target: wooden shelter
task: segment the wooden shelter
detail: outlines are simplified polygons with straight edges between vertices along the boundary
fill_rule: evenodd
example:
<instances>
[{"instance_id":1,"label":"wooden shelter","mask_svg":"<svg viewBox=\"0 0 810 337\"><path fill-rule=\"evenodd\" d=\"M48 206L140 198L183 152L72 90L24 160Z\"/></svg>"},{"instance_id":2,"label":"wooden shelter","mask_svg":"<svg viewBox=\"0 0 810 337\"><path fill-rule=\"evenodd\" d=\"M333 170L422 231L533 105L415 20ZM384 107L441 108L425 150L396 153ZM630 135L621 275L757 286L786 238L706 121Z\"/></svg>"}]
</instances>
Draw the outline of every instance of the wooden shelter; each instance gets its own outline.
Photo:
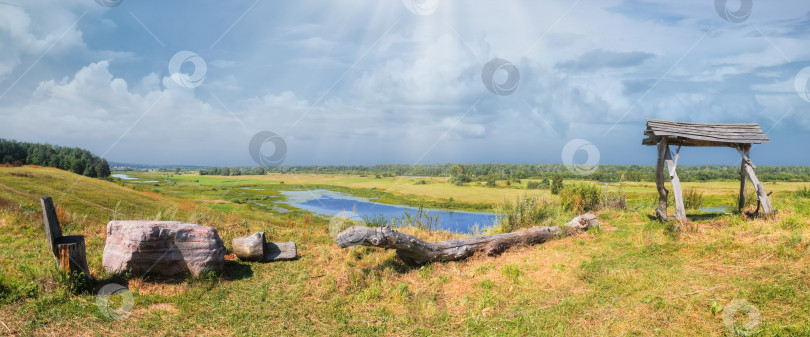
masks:
<instances>
[{"instance_id":1,"label":"wooden shelter","mask_svg":"<svg viewBox=\"0 0 810 337\"><path fill-rule=\"evenodd\" d=\"M681 186L676 171L681 146L701 146L730 147L736 149L742 156L740 176L741 182L739 200L739 206L741 210L745 203L746 177L750 179L756 191L760 206L765 214L770 214L773 210L763 185L757 178L754 171L755 167L749 156L752 144L759 144L769 142L769 138L765 135L757 123L694 123L647 119L647 128L643 133L648 137L642 140L642 145L657 146L658 150L658 157L656 169L656 184L659 194L659 203L656 212L661 219L667 220L667 197L668 191L664 186L664 164L666 163L673 190L676 207L674 216L681 221L687 221L684 206ZM670 145L678 145L673 157L670 149Z\"/></svg>"}]
</instances>

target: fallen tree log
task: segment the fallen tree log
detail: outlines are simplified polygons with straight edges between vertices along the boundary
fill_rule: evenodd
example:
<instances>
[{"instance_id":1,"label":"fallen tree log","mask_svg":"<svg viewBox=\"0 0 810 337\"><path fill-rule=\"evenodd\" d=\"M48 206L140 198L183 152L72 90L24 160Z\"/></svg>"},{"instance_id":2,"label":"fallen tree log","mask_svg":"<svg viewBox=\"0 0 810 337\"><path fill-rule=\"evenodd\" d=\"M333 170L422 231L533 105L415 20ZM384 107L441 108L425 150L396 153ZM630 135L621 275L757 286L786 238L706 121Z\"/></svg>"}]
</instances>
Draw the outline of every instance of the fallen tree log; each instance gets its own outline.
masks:
<instances>
[{"instance_id":1,"label":"fallen tree log","mask_svg":"<svg viewBox=\"0 0 810 337\"><path fill-rule=\"evenodd\" d=\"M297 247L294 241L284 242L266 242L265 236L265 232L257 232L247 236L233 239L232 244L235 255L244 261L274 261L293 260L297 258Z\"/></svg>"},{"instance_id":2,"label":"fallen tree log","mask_svg":"<svg viewBox=\"0 0 810 337\"><path fill-rule=\"evenodd\" d=\"M555 226L538 226L509 233L471 237L460 239L435 242L424 241L412 235L399 232L386 226L375 228L360 226L353 226L338 234L335 240L340 247L345 248L358 245L379 247L389 249L395 249L398 256L408 263L419 264L430 262L460 260L479 252L492 256L500 253L513 246L538 244L560 236L568 235L599 226L595 215L588 213L573 219L562 228Z\"/></svg>"}]
</instances>

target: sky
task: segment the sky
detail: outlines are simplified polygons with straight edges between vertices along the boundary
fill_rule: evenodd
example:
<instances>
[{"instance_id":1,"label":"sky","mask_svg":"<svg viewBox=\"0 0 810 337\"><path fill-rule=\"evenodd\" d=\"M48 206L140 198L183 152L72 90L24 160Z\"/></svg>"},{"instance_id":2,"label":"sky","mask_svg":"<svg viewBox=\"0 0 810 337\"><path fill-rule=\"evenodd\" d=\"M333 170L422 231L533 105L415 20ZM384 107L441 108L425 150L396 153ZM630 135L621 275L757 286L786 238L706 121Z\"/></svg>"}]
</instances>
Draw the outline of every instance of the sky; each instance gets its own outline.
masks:
<instances>
[{"instance_id":1,"label":"sky","mask_svg":"<svg viewBox=\"0 0 810 337\"><path fill-rule=\"evenodd\" d=\"M805 149L810 142L810 1L717 0L681 1L610 0L589 1L435 0L226 1L72 0L0 0L0 138L85 148L114 162L166 165L240 166L263 165L345 165L459 163L578 163L655 165L656 149L641 145L646 118L699 122L757 122L772 141L752 148L752 159L756 165L810 165L810 155ZM739 155L731 148L683 148L680 165L739 165Z\"/></svg>"}]
</instances>

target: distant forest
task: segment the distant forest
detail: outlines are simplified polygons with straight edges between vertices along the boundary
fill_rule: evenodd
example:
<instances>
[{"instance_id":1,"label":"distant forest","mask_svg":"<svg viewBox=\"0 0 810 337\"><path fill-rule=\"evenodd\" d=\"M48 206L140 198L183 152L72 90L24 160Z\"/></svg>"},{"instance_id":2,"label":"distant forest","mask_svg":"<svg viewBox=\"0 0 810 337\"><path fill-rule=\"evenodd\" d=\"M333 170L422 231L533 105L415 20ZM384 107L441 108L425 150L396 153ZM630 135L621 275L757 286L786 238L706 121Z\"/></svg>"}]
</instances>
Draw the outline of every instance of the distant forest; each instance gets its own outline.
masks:
<instances>
[{"instance_id":1,"label":"distant forest","mask_svg":"<svg viewBox=\"0 0 810 337\"><path fill-rule=\"evenodd\" d=\"M11 140L0 139L0 164L23 165L37 165L49 167L53 167L89 177L107 178L111 174L108 162L104 159L84 149L56 146L45 144L28 143Z\"/></svg>"},{"instance_id":2,"label":"distant forest","mask_svg":"<svg viewBox=\"0 0 810 337\"><path fill-rule=\"evenodd\" d=\"M589 175L580 175L567 169L563 164L463 164L464 171L471 180L484 181L492 178L500 180L539 179L550 179L559 174L565 179L580 179L607 182L622 181L642 181L651 182L655 181L655 167L638 165L600 165L596 171ZM417 165L397 164L366 166L342 166L338 165L322 166L237 167L216 167L200 170L200 175L243 175L276 173L352 174L383 177L398 176L415 176L450 177L454 163ZM740 180L740 166L708 165L706 166L678 166L678 174L681 181L697 181ZM805 182L810 181L810 166L757 166L756 171L757 177L763 181Z\"/></svg>"}]
</instances>

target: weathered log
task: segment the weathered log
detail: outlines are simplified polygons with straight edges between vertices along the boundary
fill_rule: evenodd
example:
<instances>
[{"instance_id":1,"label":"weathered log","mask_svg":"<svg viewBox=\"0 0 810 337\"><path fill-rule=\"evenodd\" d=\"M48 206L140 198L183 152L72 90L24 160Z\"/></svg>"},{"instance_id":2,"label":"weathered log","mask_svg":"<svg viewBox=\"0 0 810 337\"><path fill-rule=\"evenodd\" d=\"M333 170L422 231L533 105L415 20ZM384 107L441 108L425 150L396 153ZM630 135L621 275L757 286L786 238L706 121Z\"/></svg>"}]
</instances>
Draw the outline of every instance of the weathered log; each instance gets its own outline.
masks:
<instances>
[{"instance_id":1,"label":"weathered log","mask_svg":"<svg viewBox=\"0 0 810 337\"><path fill-rule=\"evenodd\" d=\"M407 262L415 264L423 264L429 262L461 260L479 252L492 256L500 253L513 246L539 244L560 236L566 235L598 226L598 221L593 214L587 213L574 219L565 225L565 229L555 226L538 226L509 233L471 237L460 239L435 242L426 242L412 235L399 232L386 226L377 228L373 228L361 226L353 226L340 233L335 239L336 243L343 248L360 245L367 246L372 246L396 250L398 256Z\"/></svg>"},{"instance_id":2,"label":"weathered log","mask_svg":"<svg viewBox=\"0 0 810 337\"><path fill-rule=\"evenodd\" d=\"M265 237L264 232L258 232L244 237L236 238L232 240L233 250L236 256L242 260L253 261L260 261L264 259L265 251Z\"/></svg>"},{"instance_id":3,"label":"weathered log","mask_svg":"<svg viewBox=\"0 0 810 337\"><path fill-rule=\"evenodd\" d=\"M76 273L84 273L86 278L91 279L91 276L88 268L86 256L86 249L84 236L80 235L70 235L68 236L63 236L57 239L56 243L58 254L58 266L62 271Z\"/></svg>"},{"instance_id":4,"label":"weathered log","mask_svg":"<svg viewBox=\"0 0 810 337\"><path fill-rule=\"evenodd\" d=\"M297 247L294 241L284 242L265 242L265 232L257 232L247 236L233 239L232 243L235 255L242 260L249 261L272 261L291 260L297 258Z\"/></svg>"},{"instance_id":5,"label":"weathered log","mask_svg":"<svg viewBox=\"0 0 810 337\"><path fill-rule=\"evenodd\" d=\"M297 247L295 242L291 241L287 242L269 242L265 244L265 260L268 261L295 260L298 257L297 252Z\"/></svg>"}]
</instances>

